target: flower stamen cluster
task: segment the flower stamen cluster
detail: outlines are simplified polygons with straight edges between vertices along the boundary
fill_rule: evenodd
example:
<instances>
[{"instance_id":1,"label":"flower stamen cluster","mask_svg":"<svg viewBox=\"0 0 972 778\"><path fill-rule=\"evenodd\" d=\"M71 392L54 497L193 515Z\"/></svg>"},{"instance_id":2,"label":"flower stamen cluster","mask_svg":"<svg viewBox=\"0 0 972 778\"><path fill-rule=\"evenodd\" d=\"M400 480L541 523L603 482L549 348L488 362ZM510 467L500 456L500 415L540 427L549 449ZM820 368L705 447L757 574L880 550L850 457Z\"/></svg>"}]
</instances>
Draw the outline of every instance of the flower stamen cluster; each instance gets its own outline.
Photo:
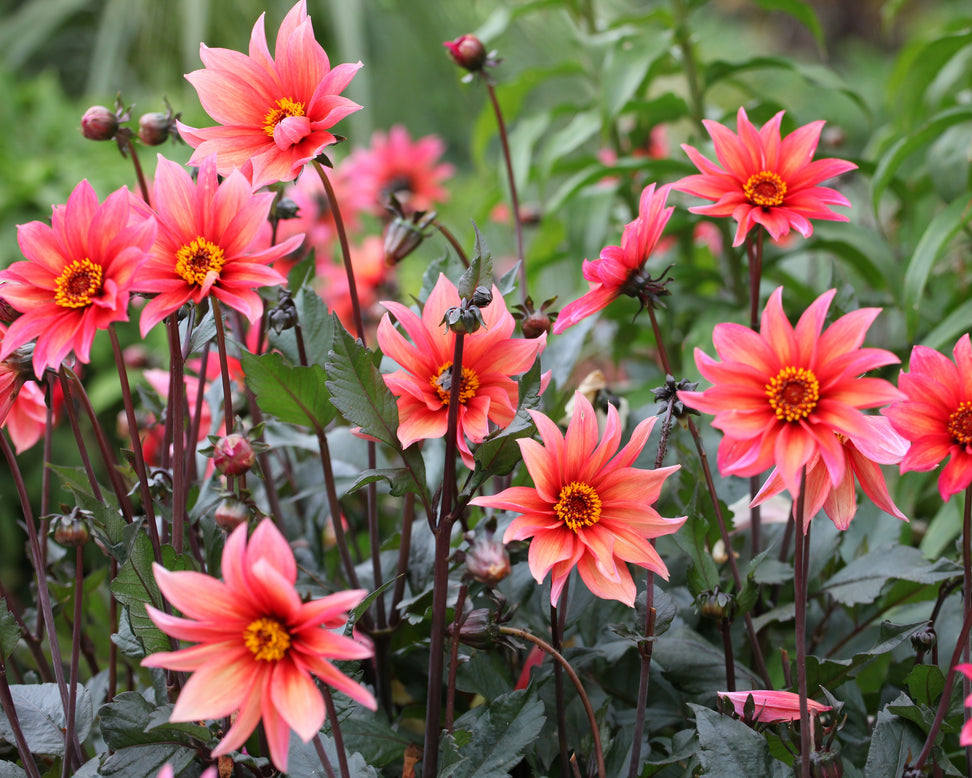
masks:
<instances>
[{"instance_id":1,"label":"flower stamen cluster","mask_svg":"<svg viewBox=\"0 0 972 778\"><path fill-rule=\"evenodd\" d=\"M589 527L598 523L601 513L602 504L595 489L586 483L573 481L561 489L558 502L554 506L554 512L568 527L576 533L581 527Z\"/></svg>"},{"instance_id":2,"label":"flower stamen cluster","mask_svg":"<svg viewBox=\"0 0 972 778\"><path fill-rule=\"evenodd\" d=\"M305 107L303 103L286 98L282 98L276 101L276 107L268 111L264 120L263 127L264 131L268 136L273 137L278 124L286 118L305 116Z\"/></svg>"},{"instance_id":3,"label":"flower stamen cluster","mask_svg":"<svg viewBox=\"0 0 972 778\"><path fill-rule=\"evenodd\" d=\"M962 445L967 445L972 444L972 402L968 401L964 401L958 407L949 417L947 428L948 432L956 442Z\"/></svg>"},{"instance_id":4,"label":"flower stamen cluster","mask_svg":"<svg viewBox=\"0 0 972 778\"><path fill-rule=\"evenodd\" d=\"M777 418L789 422L799 421L808 417L816 407L820 397L819 383L811 370L790 366L782 369L766 386L766 393Z\"/></svg>"},{"instance_id":5,"label":"flower stamen cluster","mask_svg":"<svg viewBox=\"0 0 972 778\"><path fill-rule=\"evenodd\" d=\"M746 198L753 204L766 208L781 205L784 200L787 190L786 184L778 174L770 171L761 171L750 176L743 188Z\"/></svg>"},{"instance_id":6,"label":"flower stamen cluster","mask_svg":"<svg viewBox=\"0 0 972 778\"><path fill-rule=\"evenodd\" d=\"M219 246L201 237L197 237L189 243L181 247L176 253L176 272L188 283L203 286L210 274L214 274L218 277L225 263L225 255Z\"/></svg>"},{"instance_id":7,"label":"flower stamen cluster","mask_svg":"<svg viewBox=\"0 0 972 778\"><path fill-rule=\"evenodd\" d=\"M451 396L452 362L448 361L441 367L436 375L431 378L432 385L442 402L443 406L448 406ZM467 367L463 367L458 402L464 405L474 398L480 386L479 378L474 369Z\"/></svg>"},{"instance_id":8,"label":"flower stamen cluster","mask_svg":"<svg viewBox=\"0 0 972 778\"><path fill-rule=\"evenodd\" d=\"M103 276L103 268L86 258L75 260L67 266L55 281L55 291L54 302L61 307L72 308L83 308L91 304L94 298L102 290Z\"/></svg>"},{"instance_id":9,"label":"flower stamen cluster","mask_svg":"<svg viewBox=\"0 0 972 778\"><path fill-rule=\"evenodd\" d=\"M244 643L258 661L279 661L285 656L291 644L290 635L285 626L275 619L268 617L261 617L248 625L244 631Z\"/></svg>"}]
</instances>

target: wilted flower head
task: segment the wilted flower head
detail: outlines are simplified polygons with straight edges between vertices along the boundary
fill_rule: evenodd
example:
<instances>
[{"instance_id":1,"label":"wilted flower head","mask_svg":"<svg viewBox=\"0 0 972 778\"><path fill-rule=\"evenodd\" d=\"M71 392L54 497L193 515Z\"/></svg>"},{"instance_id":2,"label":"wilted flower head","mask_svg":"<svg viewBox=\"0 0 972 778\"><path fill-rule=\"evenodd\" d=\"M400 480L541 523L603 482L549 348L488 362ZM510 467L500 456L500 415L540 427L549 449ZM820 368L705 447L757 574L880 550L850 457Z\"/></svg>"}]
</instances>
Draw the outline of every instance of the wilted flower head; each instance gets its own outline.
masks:
<instances>
[{"instance_id":1,"label":"wilted flower head","mask_svg":"<svg viewBox=\"0 0 972 778\"><path fill-rule=\"evenodd\" d=\"M762 224L773 239L779 239L794 229L806 238L812 234L811 219L847 221L847 217L829 209L833 205L850 206L850 202L837 191L820 185L823 181L858 167L851 162L835 159L812 160L825 121L815 121L798 129L781 139L780 126L784 112L779 112L758 131L749 120L745 110L740 106L737 116L737 134L717 122L702 120L712 139L720 165L713 163L691 146L681 146L701 173L683 178L674 185L675 189L716 202L712 205L689 208L692 213L730 217L738 222L733 245L742 245L746 235L755 224Z\"/></svg>"},{"instance_id":2,"label":"wilted flower head","mask_svg":"<svg viewBox=\"0 0 972 778\"><path fill-rule=\"evenodd\" d=\"M534 482L534 487L512 487L492 496L475 497L470 504L507 510L519 513L504 533L504 542L532 538L529 551L529 567L538 584L551 573L551 604L556 604L572 570L576 567L587 588L596 596L634 605L636 588L626 563L650 569L667 579L668 569L649 539L676 532L686 517L671 519L660 516L653 506L660 495L662 483L678 466L649 470L632 467L646 443L656 419L652 417L637 425L628 444L619 451L621 427L617 410L609 405L604 434L599 440L596 415L590 402L581 393L575 393L573 414L565 435L550 418L537 411L530 411L543 443L523 438L517 440L523 460Z\"/></svg>"},{"instance_id":3,"label":"wilted flower head","mask_svg":"<svg viewBox=\"0 0 972 778\"><path fill-rule=\"evenodd\" d=\"M150 618L167 635L199 644L179 651L153 653L142 660L142 665L193 673L182 688L170 718L177 722L222 718L236 713L234 722L212 755L219 756L240 748L262 719L272 761L279 770L286 771L291 728L306 742L317 735L325 718L324 702L312 675L373 710L377 704L369 691L337 670L329 660L365 659L374 653L360 643L331 631L346 624L348 611L362 600L366 591L347 591L303 603L295 588L297 566L290 545L269 519L262 521L248 541L245 523L228 536L222 557L222 580L192 571L171 572L158 564L152 565L156 581L165 598L185 616L175 617L147 605Z\"/></svg>"},{"instance_id":4,"label":"wilted flower head","mask_svg":"<svg viewBox=\"0 0 972 778\"><path fill-rule=\"evenodd\" d=\"M240 168L255 188L274 182L294 180L304 165L337 139L328 129L361 106L341 95L362 63L340 65L332 69L324 49L317 43L304 0L300 0L287 14L278 31L273 58L268 50L262 14L252 30L248 56L232 50L201 46L200 55L205 67L185 76L196 89L204 109L220 126L197 129L178 123L180 136L195 150L189 164L198 165L209 156L216 153L219 173L226 176L235 168Z\"/></svg>"}]
</instances>

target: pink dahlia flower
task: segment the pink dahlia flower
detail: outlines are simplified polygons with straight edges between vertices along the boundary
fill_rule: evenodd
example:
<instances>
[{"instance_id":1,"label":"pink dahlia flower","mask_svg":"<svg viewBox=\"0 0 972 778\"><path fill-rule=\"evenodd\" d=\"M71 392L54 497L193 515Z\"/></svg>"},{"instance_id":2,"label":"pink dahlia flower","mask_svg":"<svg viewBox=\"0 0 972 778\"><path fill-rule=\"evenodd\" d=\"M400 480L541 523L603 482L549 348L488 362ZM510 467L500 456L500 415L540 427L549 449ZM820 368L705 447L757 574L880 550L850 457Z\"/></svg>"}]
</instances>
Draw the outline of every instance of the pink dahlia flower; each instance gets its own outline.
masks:
<instances>
[{"instance_id":1,"label":"pink dahlia flower","mask_svg":"<svg viewBox=\"0 0 972 778\"><path fill-rule=\"evenodd\" d=\"M247 527L243 523L228 536L222 556L222 581L194 571L171 572L154 563L154 576L162 593L185 617L172 616L147 605L150 618L167 635L199 644L176 651L151 654L142 661L142 665L192 673L180 693L170 717L175 723L235 716L235 721L212 754L216 757L240 748L262 719L273 764L286 773L291 728L306 742L319 733L325 718L325 704L312 675L371 709L376 709L375 699L367 689L338 671L329 660L349 660L369 658L374 652L355 641L331 631L346 624L348 611L364 599L365 590L347 591L303 603L295 588L297 570L294 556L285 538L269 519L263 520L247 542Z\"/></svg>"},{"instance_id":2,"label":"pink dahlia flower","mask_svg":"<svg viewBox=\"0 0 972 778\"><path fill-rule=\"evenodd\" d=\"M378 325L377 339L382 352L403 368L383 377L397 399L400 421L398 437L404 448L421 439L445 437L450 393L447 382L450 377L456 336L441 323L446 311L460 303L457 288L441 273L419 316L400 303L387 301L381 303L397 320L412 342L405 339L386 314ZM528 371L547 343L545 335L531 340L511 338L516 325L498 289L494 286L492 303L482 309L485 327L465 337L460 388L457 445L466 466L473 467L474 461L467 440L478 444L488 435L490 421L503 428L513 420L518 402L518 386L512 377Z\"/></svg>"},{"instance_id":3,"label":"pink dahlia flower","mask_svg":"<svg viewBox=\"0 0 972 778\"><path fill-rule=\"evenodd\" d=\"M674 189L716 202L712 205L689 208L693 213L731 217L738 223L733 245L742 245L746 235L755 224L763 225L774 240L794 229L806 238L812 234L811 219L847 221L847 217L829 209L833 205L850 206L850 202L838 191L819 185L824 181L858 167L853 163L837 159L812 160L825 121L819 120L803 126L781 139L780 126L784 112L779 112L759 130L750 122L744 109L740 107L737 117L737 134L717 122L707 120L703 122L713 141L719 164L715 164L692 147L685 144L681 146L701 173L683 178L674 185Z\"/></svg>"},{"instance_id":4,"label":"pink dahlia flower","mask_svg":"<svg viewBox=\"0 0 972 778\"><path fill-rule=\"evenodd\" d=\"M181 165L159 156L154 191L154 199L159 227L158 236L148 260L137 276L137 291L156 295L141 312L140 327L143 336L157 323L189 302L198 303L211 294L226 305L240 312L253 323L262 315L263 305L256 288L284 284L287 279L267 265L297 249L303 236L297 235L269 248L261 248L257 240L259 231L266 219L274 197L272 193L254 194L240 171L234 171L220 184L214 157L202 161L195 182Z\"/></svg>"},{"instance_id":5,"label":"pink dahlia flower","mask_svg":"<svg viewBox=\"0 0 972 778\"><path fill-rule=\"evenodd\" d=\"M964 334L953 348L954 362L936 350L918 345L913 348L910 361L910 372L902 372L899 379L899 388L905 396L902 402L895 403L883 411L897 431L912 443L900 466L901 471L931 471L949 458L938 479L939 490L943 501L972 485L972 345L969 334Z\"/></svg>"},{"instance_id":6,"label":"pink dahlia flower","mask_svg":"<svg viewBox=\"0 0 972 778\"><path fill-rule=\"evenodd\" d=\"M694 355L699 372L714 385L703 392L679 392L679 397L688 406L716 416L711 424L725 433L717 455L721 473L748 477L757 475L775 465L786 489L795 499L800 493L801 471L819 456L833 487L838 487L845 478L847 455L838 435L853 438L855 445L877 451L888 447L880 426L868 422L861 409L880 407L901 398L901 393L883 379L858 377L869 370L900 361L887 350L861 347L867 330L881 309L865 308L845 314L823 331L824 320L836 290L829 290L816 299L793 327L782 309L782 287L771 294L763 313L759 333L736 323L717 324L712 339L722 361L716 361L697 348Z\"/></svg>"},{"instance_id":7,"label":"pink dahlia flower","mask_svg":"<svg viewBox=\"0 0 972 778\"><path fill-rule=\"evenodd\" d=\"M128 320L129 291L155 237L156 223L146 206L125 188L115 191L101 205L88 181L82 181L71 194L66 205L54 205L51 226L35 221L18 227L18 242L26 260L14 263L0 274L4 299L23 314L10 324L0 347L0 360L6 359L19 347L36 338L33 360L34 370L39 378L47 367L57 369L72 351L80 362L87 363L95 333L114 322Z\"/></svg>"},{"instance_id":8,"label":"pink dahlia flower","mask_svg":"<svg viewBox=\"0 0 972 778\"><path fill-rule=\"evenodd\" d=\"M406 128L396 124L386 133L376 130L368 147L355 149L344 164L347 174L361 193L362 199L370 205L371 210L379 215L385 215L390 195L394 196L407 211L425 211L448 199L449 193L441 184L453 174L453 165L439 161L445 149L445 144L438 136L430 135L413 141Z\"/></svg>"},{"instance_id":9,"label":"pink dahlia flower","mask_svg":"<svg viewBox=\"0 0 972 778\"><path fill-rule=\"evenodd\" d=\"M556 604L572 570L576 567L587 588L596 596L635 605L636 588L626 563L649 569L668 579L668 569L649 539L677 532L686 517L670 519L660 516L653 506L659 497L662 483L678 466L649 470L632 467L646 443L656 418L652 417L637 425L627 445L619 451L621 425L616 408L609 406L604 435L599 439L596 415L590 402L579 392L575 394L573 414L565 435L544 413L530 411L543 443L524 438L517 441L525 464L533 480L534 487L512 487L497 494L474 498L470 504L513 511L521 514L506 528L503 543L530 538L529 567L538 584L551 573L551 604Z\"/></svg>"},{"instance_id":10,"label":"pink dahlia flower","mask_svg":"<svg viewBox=\"0 0 972 778\"><path fill-rule=\"evenodd\" d=\"M644 306L648 301L647 296L657 291L643 270L675 208L665 207L670 185L655 190L655 183L642 190L638 217L625 227L620 246L610 246L603 248L598 259L592 261L584 260L582 273L591 286L588 292L563 308L553 326L553 331L556 335L605 307L619 295L624 294L639 298Z\"/></svg>"},{"instance_id":11,"label":"pink dahlia flower","mask_svg":"<svg viewBox=\"0 0 972 778\"><path fill-rule=\"evenodd\" d=\"M755 720L765 724L800 721L800 699L798 694L784 691L757 690L733 692L719 692L718 696L730 700L737 715L744 716L744 710L747 699L752 696L755 704ZM808 699L807 703L811 716L831 710L830 706Z\"/></svg>"},{"instance_id":12,"label":"pink dahlia flower","mask_svg":"<svg viewBox=\"0 0 972 778\"><path fill-rule=\"evenodd\" d=\"M185 76L196 89L203 107L219 126L197 129L178 123L179 134L195 151L189 163L196 166L213 153L217 155L219 172L224 175L239 167L255 189L274 182L294 180L304 165L337 140L328 129L361 106L341 95L362 63L340 65L332 69L324 49L317 43L305 1L301 0L288 12L277 34L274 58L269 53L262 14L250 35L249 56L236 51L201 45L200 56L205 67Z\"/></svg>"},{"instance_id":13,"label":"pink dahlia flower","mask_svg":"<svg viewBox=\"0 0 972 778\"><path fill-rule=\"evenodd\" d=\"M972 746L972 717L965 721L960 734L960 745L965 747ZM961 672L967 679L972 679L972 664L965 663L954 666L954 670ZM969 695L964 702L966 708L972 707L972 695Z\"/></svg>"},{"instance_id":14,"label":"pink dahlia flower","mask_svg":"<svg viewBox=\"0 0 972 778\"><path fill-rule=\"evenodd\" d=\"M888 419L880 416L864 416L865 420L875 433L868 438L838 435L845 458L844 476L837 485L832 483L829 471L818 455L808 463L806 474L806 491L804 511L804 527L822 508L839 530L846 530L856 513L857 503L855 478L869 499L881 510L904 521L908 520L891 499L880 465L899 464L908 450L908 442L894 431ZM778 470L774 470L763 485L752 504L759 505L786 489Z\"/></svg>"}]
</instances>

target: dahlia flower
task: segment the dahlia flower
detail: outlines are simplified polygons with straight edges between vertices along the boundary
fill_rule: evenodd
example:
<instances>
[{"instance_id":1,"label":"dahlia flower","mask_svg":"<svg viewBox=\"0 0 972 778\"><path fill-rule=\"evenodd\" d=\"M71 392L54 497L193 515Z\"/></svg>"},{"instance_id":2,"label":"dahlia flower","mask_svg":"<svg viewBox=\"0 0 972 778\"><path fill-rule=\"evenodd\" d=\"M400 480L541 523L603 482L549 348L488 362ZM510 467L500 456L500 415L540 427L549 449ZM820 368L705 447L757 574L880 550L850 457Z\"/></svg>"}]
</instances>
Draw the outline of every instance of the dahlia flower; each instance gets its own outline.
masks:
<instances>
[{"instance_id":1,"label":"dahlia flower","mask_svg":"<svg viewBox=\"0 0 972 778\"><path fill-rule=\"evenodd\" d=\"M968 718L964 723L960 734L960 746L966 747L972 745L972 718ZM954 670L961 672L967 679L972 679L972 664L965 663L954 666ZM963 703L966 708L972 707L972 695L968 695Z\"/></svg>"},{"instance_id":2,"label":"dahlia flower","mask_svg":"<svg viewBox=\"0 0 972 778\"><path fill-rule=\"evenodd\" d=\"M799 695L791 692L766 690L751 690L734 692L718 692L719 697L730 700L737 715L744 716L744 710L747 699L752 695L755 705L755 720L765 724L800 721L800 700ZM811 716L831 710L830 706L808 699L807 703Z\"/></svg>"},{"instance_id":3,"label":"dahlia flower","mask_svg":"<svg viewBox=\"0 0 972 778\"><path fill-rule=\"evenodd\" d=\"M786 489L795 498L799 496L801 471L819 455L833 487L840 485L845 475L847 455L838 435L852 438L858 447L886 448L881 428L870 423L860 409L879 407L902 398L900 393L884 379L858 377L866 371L900 361L887 350L861 347L865 334L881 309L866 308L847 313L823 331L824 322L836 289L818 296L793 328L782 309L782 287L771 294L763 313L759 333L736 323L720 323L714 328L713 341L721 363L696 348L695 361L701 374L715 385L702 392L678 392L685 405L716 416L711 424L724 432L717 457L720 473L747 477L757 475L775 465Z\"/></svg>"},{"instance_id":4,"label":"dahlia flower","mask_svg":"<svg viewBox=\"0 0 972 778\"><path fill-rule=\"evenodd\" d=\"M421 439L445 437L450 391L446 383L451 374L455 335L441 324L446 311L460 303L457 288L441 273L419 316L400 303L387 301L381 303L396 319L411 339L411 343L400 334L387 313L378 325L377 340L382 352L403 368L384 376L387 386L397 398L400 421L398 437L404 448ZM504 428L514 419L518 400L518 385L511 377L526 372L546 345L546 335L530 340L512 338L515 322L497 288L493 287L493 301L481 310L485 326L476 332L465 336L459 402L457 445L465 465L473 468L474 462L467 440L478 444L490 433L489 422Z\"/></svg>"},{"instance_id":5,"label":"dahlia flower","mask_svg":"<svg viewBox=\"0 0 972 778\"><path fill-rule=\"evenodd\" d=\"M543 443L527 439L517 439L525 465L534 482L534 487L514 486L495 495L475 497L469 504L519 512L504 534L503 543L532 538L529 549L529 568L538 584L551 573L551 604L556 604L572 570L576 567L584 583L595 596L634 605L636 588L626 563L630 562L668 578L668 569L649 540L676 532L686 517L670 519L660 516L654 507L664 481L678 466L649 470L632 467L647 441L656 418L650 417L637 425L627 445L619 451L621 425L616 408L609 406L604 434L599 441L597 418L591 403L578 391L574 397L574 410L565 435L552 420L538 411L530 411Z\"/></svg>"},{"instance_id":6,"label":"dahlia flower","mask_svg":"<svg viewBox=\"0 0 972 778\"><path fill-rule=\"evenodd\" d=\"M871 439L855 440L853 436L838 435L845 460L844 475L839 484L833 485L828 470L817 455L807 464L804 515L804 527L822 508L839 530L846 530L856 513L857 505L855 478L868 498L882 511L905 521L906 517L891 499L880 465L899 464L908 449L908 442L894 431L888 419L880 416L865 416L865 421L876 433ZM778 470L773 470L751 505L759 505L786 489Z\"/></svg>"},{"instance_id":7,"label":"dahlia flower","mask_svg":"<svg viewBox=\"0 0 972 778\"><path fill-rule=\"evenodd\" d=\"M938 478L938 487L943 500L966 489L972 482L972 347L969 334L964 334L953 348L954 362L936 350L918 345L912 349L909 372L901 372L898 388L904 393L903 401L895 403L883 411L899 434L912 442L910 448L900 464L901 471L931 471L949 457Z\"/></svg>"},{"instance_id":8,"label":"dahlia flower","mask_svg":"<svg viewBox=\"0 0 972 778\"><path fill-rule=\"evenodd\" d=\"M660 293L657 283L652 281L643 270L675 208L665 206L671 186L664 186L655 191L655 185L651 184L642 191L638 217L626 226L622 235L621 246L610 246L603 248L598 259L592 261L584 260L582 273L591 286L588 292L563 308L553 326L555 335L605 307L619 295L624 294L639 298L643 305L647 303L649 295Z\"/></svg>"},{"instance_id":9,"label":"dahlia flower","mask_svg":"<svg viewBox=\"0 0 972 778\"><path fill-rule=\"evenodd\" d=\"M449 193L441 184L454 173L453 165L439 161L446 147L438 136L430 135L413 141L406 128L396 124L386 133L379 131L374 132L368 147L355 149L348 158L344 166L349 177L360 190L363 199L376 214L384 216L391 194L409 211L425 211L434 208L437 203L447 200Z\"/></svg>"},{"instance_id":10,"label":"dahlia flower","mask_svg":"<svg viewBox=\"0 0 972 778\"><path fill-rule=\"evenodd\" d=\"M14 263L0 273L4 300L23 314L10 324L0 347L0 360L6 359L19 347L36 338L33 360L35 373L39 378L47 367L57 369L72 351L80 362L87 363L95 333L117 321L127 321L130 288L155 237L156 225L148 208L125 188L115 191L101 205L88 181L81 181L74 190L65 205L54 205L51 226L35 221L18 227L18 242L26 260Z\"/></svg>"},{"instance_id":11,"label":"dahlia flower","mask_svg":"<svg viewBox=\"0 0 972 778\"><path fill-rule=\"evenodd\" d=\"M159 156L154 189L154 200L159 228L157 240L135 284L138 291L157 295L143 308L140 323L142 337L158 322L188 302L199 303L210 294L248 318L251 323L259 319L264 306L256 288L284 284L286 279L267 265L293 251L302 242L302 236L294 236L270 248L258 248L258 233L269 212L274 197L272 193L254 194L240 171L233 171L221 184L218 180L215 158L210 157L201 162L196 181L179 165Z\"/></svg>"},{"instance_id":12,"label":"dahlia flower","mask_svg":"<svg viewBox=\"0 0 972 778\"><path fill-rule=\"evenodd\" d=\"M298 574L294 556L285 538L269 519L263 520L247 542L247 526L242 524L228 536L222 556L222 581L194 571L169 571L157 563L152 566L161 593L186 617L175 617L146 605L151 620L167 635L199 644L176 651L150 654L141 665L192 673L179 694L170 718L175 723L235 716L235 721L212 754L217 757L240 748L262 719L273 764L285 773L291 728L306 742L317 735L323 724L326 707L312 675L373 710L377 704L369 691L340 672L327 660L364 659L373 652L357 642L330 630L345 626L348 611L364 599L365 590L346 591L303 603L294 586Z\"/></svg>"},{"instance_id":13,"label":"dahlia flower","mask_svg":"<svg viewBox=\"0 0 972 778\"><path fill-rule=\"evenodd\" d=\"M189 164L196 165L216 153L219 173L225 175L239 167L255 189L270 183L293 180L305 164L319 155L325 147L337 141L329 128L361 107L341 94L362 64L342 64L332 69L324 49L317 43L304 0L300 0L287 14L277 33L274 57L269 53L262 14L254 26L249 45L249 56L229 49L199 47L204 68L185 75L197 91L202 107L220 126L196 129L178 122L179 135L195 150Z\"/></svg>"},{"instance_id":14,"label":"dahlia flower","mask_svg":"<svg viewBox=\"0 0 972 778\"><path fill-rule=\"evenodd\" d=\"M716 202L712 205L692 207L690 212L715 216L730 216L738 222L733 246L741 245L754 224L763 225L774 240L794 229L806 238L812 234L811 219L847 221L847 217L829 209L833 205L850 206L850 202L838 191L820 185L823 181L856 168L852 162L835 159L812 160L825 121L820 120L801 127L781 139L780 126L784 112L779 112L758 131L741 106L737 115L737 134L717 122L702 120L713 141L719 166L706 158L693 147L683 144L682 148L702 173L683 178L674 185L674 189Z\"/></svg>"}]
</instances>

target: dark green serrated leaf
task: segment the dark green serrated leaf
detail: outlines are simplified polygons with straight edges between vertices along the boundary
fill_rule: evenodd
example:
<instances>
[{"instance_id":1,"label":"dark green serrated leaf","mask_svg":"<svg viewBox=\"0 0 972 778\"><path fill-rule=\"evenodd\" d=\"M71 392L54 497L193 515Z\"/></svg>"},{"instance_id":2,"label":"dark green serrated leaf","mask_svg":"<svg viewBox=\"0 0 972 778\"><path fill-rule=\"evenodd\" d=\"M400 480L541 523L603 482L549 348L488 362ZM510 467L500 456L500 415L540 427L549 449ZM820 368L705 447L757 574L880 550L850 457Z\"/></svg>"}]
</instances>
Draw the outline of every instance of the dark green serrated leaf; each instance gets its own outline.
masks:
<instances>
[{"instance_id":1,"label":"dark green serrated leaf","mask_svg":"<svg viewBox=\"0 0 972 778\"><path fill-rule=\"evenodd\" d=\"M184 770L193 762L197 755L197 751L189 747L171 743L150 743L121 749L108 756L98 773L102 776L120 776L124 778L135 776L155 776L167 764L171 766L175 775L179 775Z\"/></svg>"},{"instance_id":2,"label":"dark green serrated leaf","mask_svg":"<svg viewBox=\"0 0 972 778\"><path fill-rule=\"evenodd\" d=\"M154 557L149 539L144 533L140 533L135 538L129 558L121 568L110 588L116 599L128 608L130 621L133 632L142 642L147 653L171 650L170 639L152 623L145 608L147 604L162 609L162 597L152 571ZM162 546L162 561L167 570L192 570L194 565L187 555L177 555L171 546Z\"/></svg>"},{"instance_id":3,"label":"dark green serrated leaf","mask_svg":"<svg viewBox=\"0 0 972 778\"><path fill-rule=\"evenodd\" d=\"M330 400L326 386L325 370L318 363L306 367L286 365L281 354L273 352L258 356L244 351L241 361L247 384L253 392L262 411L275 416L285 422L306 426L322 432L335 415L335 409Z\"/></svg>"},{"instance_id":4,"label":"dark green serrated leaf","mask_svg":"<svg viewBox=\"0 0 972 778\"><path fill-rule=\"evenodd\" d=\"M687 522L682 531L673 536L675 541L683 551L688 554L692 562L692 568L689 572L689 585L694 596L704 591L712 591L720 586L720 578L718 570L706 544L707 527L703 520L697 518Z\"/></svg>"},{"instance_id":5,"label":"dark green serrated leaf","mask_svg":"<svg viewBox=\"0 0 972 778\"><path fill-rule=\"evenodd\" d=\"M288 763L288 775L304 778L327 778L328 774L323 766L313 743L303 743L299 738L291 737L289 746ZM359 753L346 754L349 778L378 778L378 773L376 769L368 764L363 756ZM323 744L328 760L335 770L339 762L338 752L332 738L323 734L318 736Z\"/></svg>"},{"instance_id":6,"label":"dark green serrated leaf","mask_svg":"<svg viewBox=\"0 0 972 778\"><path fill-rule=\"evenodd\" d=\"M323 365L333 344L335 319L329 312L320 295L309 287L303 287L294 296L306 360L309 365ZM270 330L270 341L273 347L280 350L292 365L301 365L300 352L297 344L296 329L292 328L277 334Z\"/></svg>"},{"instance_id":7,"label":"dark green serrated leaf","mask_svg":"<svg viewBox=\"0 0 972 778\"><path fill-rule=\"evenodd\" d=\"M64 734L66 727L64 707L57 683L42 683L38 684L11 684L9 688L24 739L32 753L53 756L64 755ZM90 694L85 687L78 685L75 709L75 725L79 740L84 741L90 732L94 717L93 706ZM0 739L12 744L16 741L6 715L0 710Z\"/></svg>"},{"instance_id":8,"label":"dark green serrated leaf","mask_svg":"<svg viewBox=\"0 0 972 778\"><path fill-rule=\"evenodd\" d=\"M384 480L390 485L390 494L394 496L404 496L407 492L418 493L410 472L407 468L402 467L398 468L384 468L364 470L347 488L347 493L352 493L371 483Z\"/></svg>"},{"instance_id":9,"label":"dark green serrated leaf","mask_svg":"<svg viewBox=\"0 0 972 778\"><path fill-rule=\"evenodd\" d=\"M819 686L835 688L849 678L855 677L862 668L878 657L888 653L910 637L919 626L924 626L928 622L921 622L905 625L897 625L886 621L881 624L881 633L876 643L869 650L856 654L850 659L842 660L826 659L812 655L808 656L806 661L808 689L815 689Z\"/></svg>"},{"instance_id":10,"label":"dark green serrated leaf","mask_svg":"<svg viewBox=\"0 0 972 778\"><path fill-rule=\"evenodd\" d=\"M8 609L5 600L0 599L0 661L5 661L15 649L21 636L20 628L13 615Z\"/></svg>"},{"instance_id":11,"label":"dark green serrated leaf","mask_svg":"<svg viewBox=\"0 0 972 778\"><path fill-rule=\"evenodd\" d=\"M878 713L877 721L871 736L871 742L864 770L864 778L884 778L901 775L906 764L921 751L924 741L920 731L914 724L889 712L888 705ZM893 704L904 704L911 701L903 693Z\"/></svg>"},{"instance_id":12,"label":"dark green serrated leaf","mask_svg":"<svg viewBox=\"0 0 972 778\"><path fill-rule=\"evenodd\" d=\"M212 738L209 728L193 723L168 722L172 709L171 705L156 707L136 692L123 692L115 697L112 702L102 706L99 711L103 737L109 748L116 750L144 744L170 742L189 746L208 743Z\"/></svg>"},{"instance_id":13,"label":"dark green serrated leaf","mask_svg":"<svg viewBox=\"0 0 972 778\"><path fill-rule=\"evenodd\" d=\"M845 605L873 602L877 599L883 586L891 579L900 579L925 584L933 584L960 574L962 568L944 557L930 563L919 550L913 547L894 544L884 545L853 561L825 582L820 588Z\"/></svg>"},{"instance_id":14,"label":"dark green serrated leaf","mask_svg":"<svg viewBox=\"0 0 972 778\"><path fill-rule=\"evenodd\" d=\"M792 775L790 768L772 757L765 737L757 733L741 721L725 716L702 706L690 703L689 705L695 712L699 741L699 753L704 775L718 776L718 778L784 778Z\"/></svg>"},{"instance_id":15,"label":"dark green serrated leaf","mask_svg":"<svg viewBox=\"0 0 972 778\"><path fill-rule=\"evenodd\" d=\"M0 761L0 778L26 778L27 774L25 770L19 766L11 762L4 761Z\"/></svg>"},{"instance_id":16,"label":"dark green serrated leaf","mask_svg":"<svg viewBox=\"0 0 972 778\"><path fill-rule=\"evenodd\" d=\"M917 665L911 670L906 679L911 698L917 702L929 706L936 705L944 688L945 679L940 669L934 665Z\"/></svg>"},{"instance_id":17,"label":"dark green serrated leaf","mask_svg":"<svg viewBox=\"0 0 972 778\"><path fill-rule=\"evenodd\" d=\"M456 732L443 738L440 754L439 778L505 778L521 759L524 750L539 734L545 720L543 703L531 692L520 690L502 696L481 707L469 711L455 722ZM460 741L459 730L466 730L471 736L466 744Z\"/></svg>"},{"instance_id":18,"label":"dark green serrated leaf","mask_svg":"<svg viewBox=\"0 0 972 778\"><path fill-rule=\"evenodd\" d=\"M94 496L87 476L82 468L65 467L48 464L49 469L58 475L64 488L73 494L79 507L90 512L92 519L92 534L104 545L115 560L123 564L127 558L134 537L140 532L140 526L136 524L128 524L121 515L113 496L104 490L100 499Z\"/></svg>"},{"instance_id":19,"label":"dark green serrated leaf","mask_svg":"<svg viewBox=\"0 0 972 778\"><path fill-rule=\"evenodd\" d=\"M352 716L341 723L341 728L345 744L349 751L359 753L369 765L376 767L384 767L388 765L401 763L406 749L413 740L406 735L393 729L381 719L375 716L360 718Z\"/></svg>"}]
</instances>

